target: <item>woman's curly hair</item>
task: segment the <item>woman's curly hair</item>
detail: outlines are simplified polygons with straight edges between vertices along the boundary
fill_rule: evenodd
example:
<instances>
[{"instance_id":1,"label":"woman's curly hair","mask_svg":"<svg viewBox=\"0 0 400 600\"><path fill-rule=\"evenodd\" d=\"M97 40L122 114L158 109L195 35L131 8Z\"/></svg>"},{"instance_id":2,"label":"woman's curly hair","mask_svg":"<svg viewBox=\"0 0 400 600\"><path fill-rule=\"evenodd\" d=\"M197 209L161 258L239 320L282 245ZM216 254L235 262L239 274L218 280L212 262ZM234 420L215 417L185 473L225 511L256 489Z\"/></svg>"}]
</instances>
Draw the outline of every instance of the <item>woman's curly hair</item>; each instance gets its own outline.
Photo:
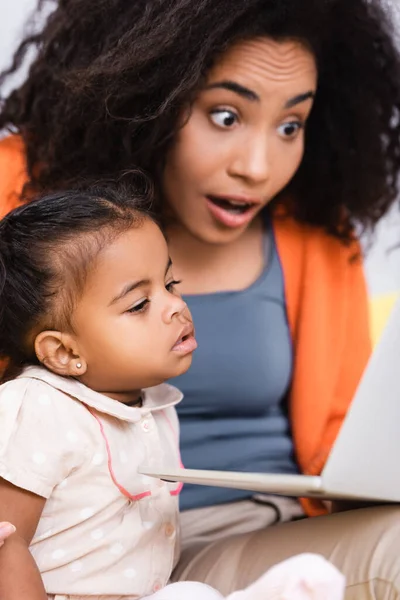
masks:
<instances>
[{"instance_id":1,"label":"woman's curly hair","mask_svg":"<svg viewBox=\"0 0 400 600\"><path fill-rule=\"evenodd\" d=\"M193 100L208 71L221 53L237 41L266 35L277 40L296 39L303 40L316 56L319 75L317 96L307 129L305 155L298 172L283 193L292 199L291 210L299 221L323 227L332 234L346 241L351 238L351 222L355 220L366 228L371 228L397 198L400 161L400 62L389 20L378 0L60 0L42 31L28 36L19 46L10 68L0 76L0 85L17 71L29 49L33 46L38 52L25 83L2 100L0 111L0 128L20 132L26 145L30 188L37 190L63 188L106 177L111 179L136 166L146 169L156 181L179 126L182 110Z\"/></svg>"}]
</instances>

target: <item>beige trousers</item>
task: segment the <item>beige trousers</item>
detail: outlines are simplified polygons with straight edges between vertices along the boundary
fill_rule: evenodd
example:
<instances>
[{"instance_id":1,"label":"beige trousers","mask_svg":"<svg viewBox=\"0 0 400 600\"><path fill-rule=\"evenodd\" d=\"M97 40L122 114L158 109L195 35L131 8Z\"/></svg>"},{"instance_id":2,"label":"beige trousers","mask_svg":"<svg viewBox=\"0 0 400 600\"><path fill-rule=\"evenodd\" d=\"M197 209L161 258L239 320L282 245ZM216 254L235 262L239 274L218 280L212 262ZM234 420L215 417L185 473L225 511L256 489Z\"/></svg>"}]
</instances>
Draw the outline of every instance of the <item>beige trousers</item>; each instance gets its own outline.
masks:
<instances>
[{"instance_id":1,"label":"beige trousers","mask_svg":"<svg viewBox=\"0 0 400 600\"><path fill-rule=\"evenodd\" d=\"M281 563L269 570L259 579L244 590L237 591L224 598L218 591L201 582L178 582L169 584L153 594L146 596L141 600L285 600L343 600L345 579L333 565L320 556L312 554L303 554L291 558ZM71 596L58 595L54 596L48 596L48 600L139 600L137 596Z\"/></svg>"},{"instance_id":2,"label":"beige trousers","mask_svg":"<svg viewBox=\"0 0 400 600\"><path fill-rule=\"evenodd\" d=\"M142 600L225 600L219 593L208 586L197 582L180 582L167 586L158 592L146 597ZM98 595L94 596L48 595L48 600L139 600L137 596L114 596Z\"/></svg>"},{"instance_id":3,"label":"beige trousers","mask_svg":"<svg viewBox=\"0 0 400 600\"><path fill-rule=\"evenodd\" d=\"M245 501L187 511L181 514L183 542L183 553L173 576L173 581L200 581L208 584L225 595L247 586L273 565L296 554L307 552L321 554L335 565L347 578L345 600L400 600L400 506L385 506L355 510L322 517L298 519L301 509L294 499L264 497L267 504Z\"/></svg>"}]
</instances>

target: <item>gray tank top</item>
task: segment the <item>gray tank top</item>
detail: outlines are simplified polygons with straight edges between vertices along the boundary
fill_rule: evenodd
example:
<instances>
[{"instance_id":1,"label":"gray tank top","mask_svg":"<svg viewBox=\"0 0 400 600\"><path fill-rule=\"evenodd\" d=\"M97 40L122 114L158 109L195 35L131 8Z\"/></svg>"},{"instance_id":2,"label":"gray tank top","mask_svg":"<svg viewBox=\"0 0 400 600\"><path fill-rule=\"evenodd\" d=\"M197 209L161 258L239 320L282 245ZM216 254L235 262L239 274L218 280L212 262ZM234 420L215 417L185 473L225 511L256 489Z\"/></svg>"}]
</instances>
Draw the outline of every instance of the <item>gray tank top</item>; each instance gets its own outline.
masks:
<instances>
[{"instance_id":1,"label":"gray tank top","mask_svg":"<svg viewBox=\"0 0 400 600\"><path fill-rule=\"evenodd\" d=\"M181 431L181 448L183 464L188 468L195 468L252 472L296 473L297 467L295 463L285 400L291 379L292 365L292 349L286 314L283 275L271 226L265 232L265 268L259 278L244 291L224 292L202 295L189 295L185 297L194 319L198 344L191 367L187 373L170 381L184 392L184 400L178 407ZM181 496L181 510L234 501L250 497L252 493L245 491L189 485L185 484Z\"/></svg>"}]
</instances>

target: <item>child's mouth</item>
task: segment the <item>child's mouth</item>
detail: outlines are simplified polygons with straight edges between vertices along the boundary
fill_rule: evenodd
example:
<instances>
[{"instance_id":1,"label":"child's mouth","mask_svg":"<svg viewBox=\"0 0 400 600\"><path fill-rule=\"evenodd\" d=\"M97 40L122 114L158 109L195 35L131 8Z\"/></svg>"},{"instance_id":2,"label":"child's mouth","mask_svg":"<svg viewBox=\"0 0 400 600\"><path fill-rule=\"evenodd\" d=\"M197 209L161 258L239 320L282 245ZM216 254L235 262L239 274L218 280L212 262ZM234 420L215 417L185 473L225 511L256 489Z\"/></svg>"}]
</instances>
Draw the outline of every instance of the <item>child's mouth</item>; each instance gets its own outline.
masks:
<instances>
[{"instance_id":1,"label":"child's mouth","mask_svg":"<svg viewBox=\"0 0 400 600\"><path fill-rule=\"evenodd\" d=\"M188 324L183 330L180 335L180 336L172 348L173 351L182 354L187 354L193 352L197 348L197 344L196 340L194 336L194 329L192 324Z\"/></svg>"}]
</instances>

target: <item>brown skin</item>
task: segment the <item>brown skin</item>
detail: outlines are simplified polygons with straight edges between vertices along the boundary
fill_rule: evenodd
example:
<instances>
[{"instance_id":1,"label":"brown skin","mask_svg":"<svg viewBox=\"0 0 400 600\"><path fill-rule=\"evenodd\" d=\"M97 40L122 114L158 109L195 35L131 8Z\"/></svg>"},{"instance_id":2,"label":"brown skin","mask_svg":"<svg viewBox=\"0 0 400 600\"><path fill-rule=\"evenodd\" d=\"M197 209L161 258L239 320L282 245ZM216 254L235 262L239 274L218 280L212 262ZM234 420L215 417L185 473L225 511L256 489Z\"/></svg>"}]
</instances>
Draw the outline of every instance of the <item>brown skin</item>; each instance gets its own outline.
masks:
<instances>
[{"instance_id":1,"label":"brown skin","mask_svg":"<svg viewBox=\"0 0 400 600\"><path fill-rule=\"evenodd\" d=\"M45 499L13 485L4 480L0 479L0 504L2 517L16 525L17 532L9 538L1 551L0 570L0 600L47 600L47 595L44 588L41 577L34 560L29 550L29 546L38 524L45 503Z\"/></svg>"},{"instance_id":2,"label":"brown skin","mask_svg":"<svg viewBox=\"0 0 400 600\"><path fill-rule=\"evenodd\" d=\"M35 346L38 357L50 370L62 375L73 376L92 389L122 402L132 402L138 398L142 388L154 386L185 372L191 364L192 354L183 354L172 349L184 329L189 327L193 330L191 316L185 303L176 291L166 241L159 228L150 220L146 220L142 226L121 234L100 253L91 269L82 295L74 311L71 332L44 331L37 336ZM115 300L127 286L142 282L122 297Z\"/></svg>"},{"instance_id":3,"label":"brown skin","mask_svg":"<svg viewBox=\"0 0 400 600\"><path fill-rule=\"evenodd\" d=\"M0 522L0 548L4 543L4 541L14 533L15 533L16 529L13 525L7 522Z\"/></svg>"},{"instance_id":4,"label":"brown skin","mask_svg":"<svg viewBox=\"0 0 400 600\"><path fill-rule=\"evenodd\" d=\"M295 41L275 42L265 38L240 43L229 50L209 73L205 85L196 98L187 121L181 130L167 158L163 181L163 192L174 222L168 227L169 246L177 275L183 279L182 292L195 294L244 289L256 279L263 267L262 234L262 221L259 213L288 183L299 167L304 151L304 126L312 107L312 98L308 98L287 109L287 103L298 96L317 91L317 74L314 56L303 46ZM219 195L243 194L257 199L259 203L250 223L243 227L233 229L220 225L209 212L205 197L210 194ZM208 87L228 80L244 86L257 95L258 100L250 99L228 89Z\"/></svg>"},{"instance_id":5,"label":"brown skin","mask_svg":"<svg viewBox=\"0 0 400 600\"><path fill-rule=\"evenodd\" d=\"M307 48L295 41L277 42L264 38L240 43L232 47L208 74L205 85L195 100L186 123L182 128L167 158L163 181L163 192L172 218L168 230L169 247L176 275L183 280L179 290L186 294L200 294L244 289L255 281L264 268L263 225L259 213L287 184L297 171L304 153L305 124L312 109L313 99L308 97L291 108L284 108L289 100L312 92L317 93L317 72L314 58ZM232 229L222 226L209 214L204 197L208 194L222 195L239 194L259 198L261 202L253 219L247 227ZM227 81L238 83L258 95L258 101L243 97L236 92L212 86ZM328 502L327 507L334 512L365 506L357 503Z\"/></svg>"},{"instance_id":6,"label":"brown skin","mask_svg":"<svg viewBox=\"0 0 400 600\"><path fill-rule=\"evenodd\" d=\"M169 245L175 272L184 281L179 291L193 294L244 289L256 279L264 266L262 243L263 228L259 212L286 186L298 168L304 152L304 130L284 124L305 123L312 107L310 98L289 109L285 108L287 102L298 95L317 90L317 74L314 58L303 45L290 41L277 43L267 39L239 43L227 52L208 75L205 87L196 98L187 122L181 130L167 158L163 181L163 192L173 218L168 228ZM92 357L100 358L101 384L97 389L123 402L138 396L138 382L126 376L124 362L113 365L124 384L114 395L108 391L114 384L113 371L99 351L99 339L90 342L92 335L101 335L101 329L95 326L104 315L105 306L94 308L98 293L105 294L108 290L104 282L110 273L106 262L98 265L98 281L91 281L85 300L85 310L77 310L74 323L81 336L57 332L45 332L36 341L37 354L55 372L76 376L96 390L97 369L91 366ZM7 501L12 510L1 512L0 516L16 524L20 537L12 536L7 542L7 557L0 562L0 599L4 595L7 580L7 600L24 598L21 588L12 597L9 585L23 585L20 575L24 560L33 582L37 582L37 573L28 556L27 548L31 538L25 532L36 527L45 500L35 496L31 508L26 508L32 495L3 482L0 486L0 507L6 500L5 492L12 498ZM213 194L244 194L260 198L260 204L252 222L245 227L234 230L222 226L211 217L205 204L204 195ZM158 322L151 320L154 331L166 331L190 318L180 304L160 312ZM111 329L120 318L131 326L129 319L120 315L152 291L140 289L130 293L127 303L119 306L121 313L113 312L107 316ZM260 101L254 101L228 90L219 88L207 89L209 85L228 80L234 81L256 93ZM141 365L152 364L155 358L139 346L136 350ZM168 282L163 273L157 273L156 298L164 297L165 292L160 289ZM189 357L177 361L171 357L177 375L188 368ZM141 331L146 317L132 317L136 335ZM43 599L47 596L30 594L29 600ZM18 575L10 564L14 559L18 565ZM75 366L79 362L84 365L85 374ZM127 256L132 257L139 248L132 248ZM234 114L234 124L227 126L228 119ZM167 353L170 340L169 333L165 337ZM86 323L87 315L93 311L92 318ZM0 541L8 537L0 531ZM152 253L142 255L146 261ZM129 273L129 279L140 274ZM165 321L160 314L170 315Z\"/></svg>"},{"instance_id":7,"label":"brown skin","mask_svg":"<svg viewBox=\"0 0 400 600\"><path fill-rule=\"evenodd\" d=\"M72 316L73 329L69 331L44 331L36 336L35 347L38 358L54 373L75 377L92 389L121 402L136 401L143 388L159 384L186 371L191 364L192 353L175 347L183 332L193 331L191 316L187 306L176 291L166 241L160 230L151 220L146 219L141 227L132 229L120 235L100 252L88 276L85 287ZM0 600L48 600L40 574L29 550L29 546L36 530L46 499L19 488L0 478L0 517L14 524L18 531L8 539L0 554ZM7 530L0 529L0 542L7 538ZM140 282L134 289L127 291L127 285Z\"/></svg>"}]
</instances>

